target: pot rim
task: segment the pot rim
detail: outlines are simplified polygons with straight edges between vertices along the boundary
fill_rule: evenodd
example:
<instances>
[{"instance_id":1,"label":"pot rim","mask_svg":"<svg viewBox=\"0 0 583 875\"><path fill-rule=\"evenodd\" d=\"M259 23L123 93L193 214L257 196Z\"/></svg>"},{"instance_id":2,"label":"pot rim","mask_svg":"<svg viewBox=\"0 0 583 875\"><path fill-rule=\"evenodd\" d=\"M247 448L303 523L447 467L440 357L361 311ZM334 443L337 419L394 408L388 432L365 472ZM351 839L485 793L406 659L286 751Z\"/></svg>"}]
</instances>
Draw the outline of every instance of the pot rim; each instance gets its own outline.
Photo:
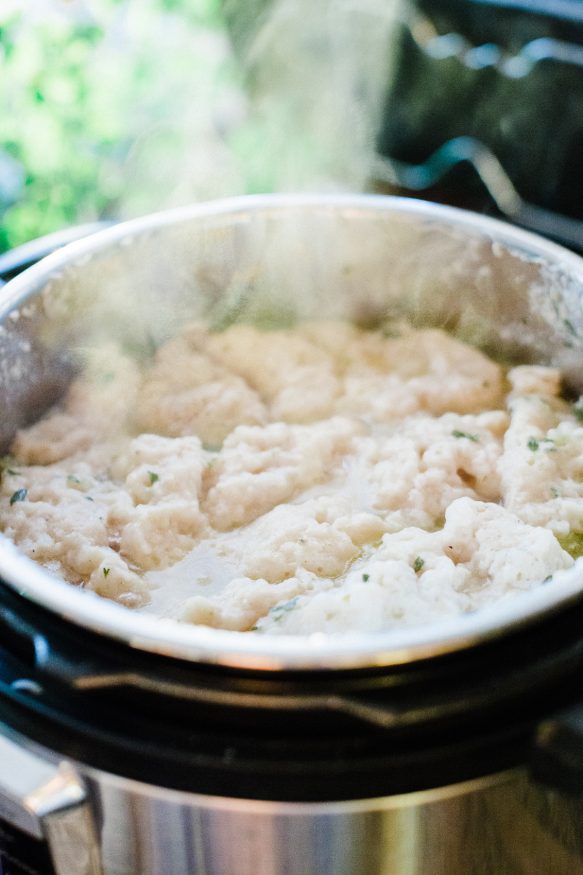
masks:
<instances>
[{"instance_id":1,"label":"pot rim","mask_svg":"<svg viewBox=\"0 0 583 875\"><path fill-rule=\"evenodd\" d=\"M583 558L551 583L472 613L426 625L405 627L377 633L317 634L306 636L261 636L181 623L177 621L134 612L90 592L77 589L26 558L4 535L0 535L0 578L21 595L70 622L141 650L190 661L234 668L268 671L378 668L426 659L475 646L529 625L583 598ZM557 244L499 220L455 208L419 200L380 195L354 194L286 194L237 197L163 211L115 225L69 244L8 282L0 293L0 320L47 284L69 265L81 265L100 251L116 245L131 245L132 238L152 230L198 219L309 207L336 210L356 210L364 213L387 212L476 232L528 257L553 262L583 280L583 259Z\"/></svg>"}]
</instances>

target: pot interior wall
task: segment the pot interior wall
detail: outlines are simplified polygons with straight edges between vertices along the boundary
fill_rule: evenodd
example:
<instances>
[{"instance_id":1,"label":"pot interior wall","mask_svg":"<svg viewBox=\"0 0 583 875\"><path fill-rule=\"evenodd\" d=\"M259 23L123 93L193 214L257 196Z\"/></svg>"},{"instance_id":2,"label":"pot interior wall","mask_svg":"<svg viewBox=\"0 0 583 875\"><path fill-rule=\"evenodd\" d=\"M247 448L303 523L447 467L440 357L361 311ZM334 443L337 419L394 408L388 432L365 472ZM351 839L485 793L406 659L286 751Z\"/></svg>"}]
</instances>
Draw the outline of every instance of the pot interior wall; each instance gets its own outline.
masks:
<instances>
[{"instance_id":1,"label":"pot interior wall","mask_svg":"<svg viewBox=\"0 0 583 875\"><path fill-rule=\"evenodd\" d=\"M184 216L124 234L117 228L93 238L99 245L76 244L56 258L47 282L46 270L16 280L0 311L0 388L4 409L0 431L0 445L5 452L16 429L36 418L55 401L91 346L114 342L144 358L188 320L203 318L218 330L236 321L251 321L266 327L289 325L298 319L348 319L371 327L386 318L407 319L417 326L442 326L505 360L555 362L565 369L574 389L581 389L577 353L583 338L582 269L577 277L555 258L546 260L526 244L518 246L462 220L455 211L427 218L420 209L385 209L373 200L367 207L293 203L278 207L242 208L206 215Z\"/></svg>"}]
</instances>

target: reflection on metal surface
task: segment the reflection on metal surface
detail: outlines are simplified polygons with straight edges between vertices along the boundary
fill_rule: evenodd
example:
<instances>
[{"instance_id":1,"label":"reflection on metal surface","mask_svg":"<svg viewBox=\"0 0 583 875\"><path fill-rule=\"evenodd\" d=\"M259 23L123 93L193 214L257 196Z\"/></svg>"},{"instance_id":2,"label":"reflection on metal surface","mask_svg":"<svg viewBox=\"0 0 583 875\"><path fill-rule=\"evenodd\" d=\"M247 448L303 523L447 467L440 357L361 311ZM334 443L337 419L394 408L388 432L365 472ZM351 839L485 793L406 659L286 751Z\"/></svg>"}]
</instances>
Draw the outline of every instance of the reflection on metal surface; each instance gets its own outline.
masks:
<instances>
[{"instance_id":1,"label":"reflection on metal surface","mask_svg":"<svg viewBox=\"0 0 583 875\"><path fill-rule=\"evenodd\" d=\"M0 733L0 819L34 839L46 842L55 875L101 875L100 855L91 811L84 786L75 770L67 762L56 765Z\"/></svg>"},{"instance_id":2,"label":"reflection on metal surface","mask_svg":"<svg viewBox=\"0 0 583 875\"><path fill-rule=\"evenodd\" d=\"M471 137L457 137L447 142L436 151L423 163L416 165L378 156L374 169L378 180L415 191L419 191L430 188L442 180L451 169L461 162L467 162L474 168L501 212L513 217L523 208L523 202L504 169L492 151L479 141Z\"/></svg>"},{"instance_id":3,"label":"reflection on metal surface","mask_svg":"<svg viewBox=\"0 0 583 875\"><path fill-rule=\"evenodd\" d=\"M234 875L448 875L575 875L583 870L583 806L530 783L524 775L516 773L484 781L402 797L339 804L301 805L209 798L172 793L99 773L92 773L104 810L103 850L106 875Z\"/></svg>"},{"instance_id":4,"label":"reflection on metal surface","mask_svg":"<svg viewBox=\"0 0 583 875\"><path fill-rule=\"evenodd\" d=\"M57 249L74 241L90 235L108 226L112 223L101 221L67 228L47 235L24 244L7 252L0 254L0 286L13 277Z\"/></svg>"},{"instance_id":5,"label":"reflection on metal surface","mask_svg":"<svg viewBox=\"0 0 583 875\"><path fill-rule=\"evenodd\" d=\"M492 150L478 140L465 136L451 139L438 149L423 163L416 165L381 156L376 157L373 166L373 173L377 181L417 192L426 190L441 182L458 164L467 163L474 169L496 206L503 215L532 231L556 238L568 245L583 249L583 222L543 208L524 200L517 192L509 176Z\"/></svg>"},{"instance_id":6,"label":"reflection on metal surface","mask_svg":"<svg viewBox=\"0 0 583 875\"><path fill-rule=\"evenodd\" d=\"M547 61L583 67L583 46L551 38L538 38L523 45L518 52L509 54L500 46L490 43L473 46L458 33L449 33L441 35L432 36L427 40L423 40L423 49L430 57L441 60L454 57L470 69L483 69L494 66L501 74L513 79L526 77L539 62ZM413 26L411 31L420 47L422 44L419 38L423 32Z\"/></svg>"},{"instance_id":7,"label":"reflection on metal surface","mask_svg":"<svg viewBox=\"0 0 583 875\"><path fill-rule=\"evenodd\" d=\"M45 811L41 833L49 841L57 875L205 875L575 875L583 870L583 804L531 782L523 771L516 771L490 775L474 781L398 796L333 803L285 803L205 796L163 789L78 765L59 769L22 738L18 746L0 736L2 758L9 756L18 768L11 773L11 782L19 782L17 773L28 758L28 779L21 782L24 789L33 782L34 768L42 775L42 792L35 793ZM51 781L59 803L69 780L75 799L79 785L79 774L100 811L99 851L86 805L69 807L48 813ZM355 791L358 795L358 777L355 773ZM98 853L102 860L102 871L97 862Z\"/></svg>"},{"instance_id":8,"label":"reflection on metal surface","mask_svg":"<svg viewBox=\"0 0 583 875\"><path fill-rule=\"evenodd\" d=\"M444 180L444 185L435 193L438 199L467 203L468 196L477 209L495 204L504 216L528 228L583 251L583 220L581 212L581 180L583 84L583 35L580 3L510 3L506 0L482 0L460 3L409 0L403 3L394 33L395 71L389 85L377 147L386 160L379 158L373 171L376 182L399 186L406 191L424 191ZM472 167L493 201L486 201L482 189L461 170L448 176L462 162Z\"/></svg>"}]
</instances>

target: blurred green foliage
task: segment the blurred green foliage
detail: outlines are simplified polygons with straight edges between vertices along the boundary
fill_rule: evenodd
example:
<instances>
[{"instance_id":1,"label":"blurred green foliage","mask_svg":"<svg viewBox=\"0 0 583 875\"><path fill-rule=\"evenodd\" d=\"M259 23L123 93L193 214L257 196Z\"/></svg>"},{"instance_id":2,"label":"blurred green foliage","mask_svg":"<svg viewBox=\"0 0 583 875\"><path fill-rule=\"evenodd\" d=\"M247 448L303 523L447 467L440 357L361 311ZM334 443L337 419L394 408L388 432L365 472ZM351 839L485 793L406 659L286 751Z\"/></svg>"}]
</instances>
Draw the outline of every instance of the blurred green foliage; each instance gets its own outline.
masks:
<instances>
[{"instance_id":1,"label":"blurred green foliage","mask_svg":"<svg viewBox=\"0 0 583 875\"><path fill-rule=\"evenodd\" d=\"M125 218L206 199L245 193L302 190L361 190L368 180L374 149L378 95L384 92L387 23L393 6L386 0L362 5L344 0L0 0L0 251L62 227L103 219Z\"/></svg>"},{"instance_id":2,"label":"blurred green foliage","mask_svg":"<svg viewBox=\"0 0 583 875\"><path fill-rule=\"evenodd\" d=\"M220 0L94 0L90 3L73 0L44 0L45 11L38 13L39 4L10 2L0 12L0 251L70 224L156 209L171 182L167 165L184 163L189 136L201 142L215 135L214 109L224 95L236 91L237 74L226 52Z\"/></svg>"}]
</instances>

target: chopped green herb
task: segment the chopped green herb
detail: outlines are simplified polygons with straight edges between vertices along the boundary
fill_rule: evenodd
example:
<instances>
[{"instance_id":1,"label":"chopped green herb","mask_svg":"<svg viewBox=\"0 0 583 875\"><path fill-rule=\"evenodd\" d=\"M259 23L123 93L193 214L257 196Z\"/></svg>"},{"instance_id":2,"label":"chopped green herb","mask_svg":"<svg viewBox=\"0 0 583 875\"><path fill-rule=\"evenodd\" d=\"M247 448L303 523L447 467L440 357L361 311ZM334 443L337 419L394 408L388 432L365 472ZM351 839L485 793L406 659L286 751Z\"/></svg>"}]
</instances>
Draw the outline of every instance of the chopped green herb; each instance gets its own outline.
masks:
<instances>
[{"instance_id":1,"label":"chopped green herb","mask_svg":"<svg viewBox=\"0 0 583 875\"><path fill-rule=\"evenodd\" d=\"M572 406L572 411L574 415L579 422L583 423L583 396Z\"/></svg>"},{"instance_id":2,"label":"chopped green herb","mask_svg":"<svg viewBox=\"0 0 583 875\"><path fill-rule=\"evenodd\" d=\"M362 579L364 582L368 582L370 576L366 573L363 573L362 575Z\"/></svg>"},{"instance_id":3,"label":"chopped green herb","mask_svg":"<svg viewBox=\"0 0 583 875\"><path fill-rule=\"evenodd\" d=\"M148 471L149 481L150 479L150 485L152 485L156 483L159 479L159 475L156 473L152 471Z\"/></svg>"},{"instance_id":4,"label":"chopped green herb","mask_svg":"<svg viewBox=\"0 0 583 875\"><path fill-rule=\"evenodd\" d=\"M419 573L421 571L424 566L425 562L422 558L418 556L414 561L413 568L415 572L415 573Z\"/></svg>"},{"instance_id":5,"label":"chopped green herb","mask_svg":"<svg viewBox=\"0 0 583 875\"><path fill-rule=\"evenodd\" d=\"M20 473L20 472L14 469L9 468L5 468L4 471L10 475L14 476L18 476Z\"/></svg>"},{"instance_id":6,"label":"chopped green herb","mask_svg":"<svg viewBox=\"0 0 583 875\"><path fill-rule=\"evenodd\" d=\"M554 575L550 574L543 580L543 584L545 584L553 580L553 576Z\"/></svg>"},{"instance_id":7,"label":"chopped green herb","mask_svg":"<svg viewBox=\"0 0 583 875\"><path fill-rule=\"evenodd\" d=\"M88 496L84 496L85 498L85 500L87 500L91 502L94 502L94 499L90 496L86 495Z\"/></svg>"},{"instance_id":8,"label":"chopped green herb","mask_svg":"<svg viewBox=\"0 0 583 875\"><path fill-rule=\"evenodd\" d=\"M14 505L15 503L20 502L26 500L28 494L28 490L26 488L22 488L14 492L10 499L10 505Z\"/></svg>"},{"instance_id":9,"label":"chopped green herb","mask_svg":"<svg viewBox=\"0 0 583 875\"><path fill-rule=\"evenodd\" d=\"M278 604L271 609L269 613L273 616L275 620L279 620L284 614L294 609L298 602L300 596L296 596L288 601L282 604Z\"/></svg>"},{"instance_id":10,"label":"chopped green herb","mask_svg":"<svg viewBox=\"0 0 583 875\"><path fill-rule=\"evenodd\" d=\"M547 437L536 439L538 438L531 437L527 444L532 451L536 451L543 445L542 449L546 452L556 452L557 448L555 440ZM563 445L564 441L560 444Z\"/></svg>"},{"instance_id":11,"label":"chopped green herb","mask_svg":"<svg viewBox=\"0 0 583 875\"><path fill-rule=\"evenodd\" d=\"M70 484L81 485L81 480L75 475L70 474L68 475L67 476L67 482Z\"/></svg>"},{"instance_id":12,"label":"chopped green herb","mask_svg":"<svg viewBox=\"0 0 583 875\"><path fill-rule=\"evenodd\" d=\"M110 572L110 568L108 567L104 567L103 570L103 576L106 577L108 576Z\"/></svg>"},{"instance_id":13,"label":"chopped green herb","mask_svg":"<svg viewBox=\"0 0 583 875\"><path fill-rule=\"evenodd\" d=\"M552 497L557 498L561 496L561 493L559 489L555 486L551 486L550 488L550 492Z\"/></svg>"},{"instance_id":14,"label":"chopped green herb","mask_svg":"<svg viewBox=\"0 0 583 875\"><path fill-rule=\"evenodd\" d=\"M576 336L576 331L574 326L572 322L568 319L564 319L563 321L565 326L567 329L571 334Z\"/></svg>"},{"instance_id":15,"label":"chopped green herb","mask_svg":"<svg viewBox=\"0 0 583 875\"><path fill-rule=\"evenodd\" d=\"M464 438L469 440L473 442L479 442L479 437L473 434L467 433L457 430L453 430L451 434L456 438Z\"/></svg>"}]
</instances>

